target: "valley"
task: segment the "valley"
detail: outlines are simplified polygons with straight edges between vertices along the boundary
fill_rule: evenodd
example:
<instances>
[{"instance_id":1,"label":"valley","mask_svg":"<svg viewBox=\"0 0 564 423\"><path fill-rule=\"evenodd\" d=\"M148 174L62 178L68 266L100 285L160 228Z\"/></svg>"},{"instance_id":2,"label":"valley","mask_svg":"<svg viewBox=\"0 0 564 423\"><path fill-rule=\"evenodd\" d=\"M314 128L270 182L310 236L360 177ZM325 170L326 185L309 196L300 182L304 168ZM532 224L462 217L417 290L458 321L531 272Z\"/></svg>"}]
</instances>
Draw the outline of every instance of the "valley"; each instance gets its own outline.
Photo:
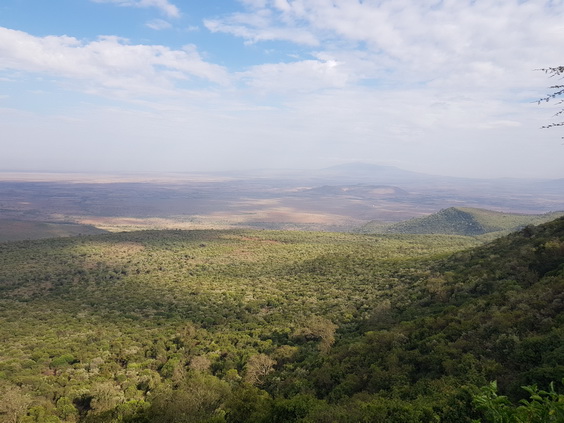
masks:
<instances>
[{"instance_id":1,"label":"valley","mask_svg":"<svg viewBox=\"0 0 564 423\"><path fill-rule=\"evenodd\" d=\"M247 230L151 230L5 243L0 244L0 416L14 415L20 422L326 422L380 421L385 422L469 422L487 415L471 400L492 380L515 402L526 393L519 387L535 383L543 387L562 378L564 251L564 222L562 218L485 244L473 236L392 234L370 235L323 232Z\"/></svg>"},{"instance_id":2,"label":"valley","mask_svg":"<svg viewBox=\"0 0 564 423\"><path fill-rule=\"evenodd\" d=\"M564 371L564 216L559 181L498 182L441 180L388 168L359 168L356 173L332 169L310 175L117 175L4 174L0 188L0 421L19 423L204 423L337 422L456 423L495 422L499 413L528 422L561 421Z\"/></svg>"},{"instance_id":3,"label":"valley","mask_svg":"<svg viewBox=\"0 0 564 423\"><path fill-rule=\"evenodd\" d=\"M465 1L419 0L235 0L207 1L143 0L1 0L0 9L0 423L564 423L564 135L564 68L560 62L564 29L564 0Z\"/></svg>"}]
</instances>

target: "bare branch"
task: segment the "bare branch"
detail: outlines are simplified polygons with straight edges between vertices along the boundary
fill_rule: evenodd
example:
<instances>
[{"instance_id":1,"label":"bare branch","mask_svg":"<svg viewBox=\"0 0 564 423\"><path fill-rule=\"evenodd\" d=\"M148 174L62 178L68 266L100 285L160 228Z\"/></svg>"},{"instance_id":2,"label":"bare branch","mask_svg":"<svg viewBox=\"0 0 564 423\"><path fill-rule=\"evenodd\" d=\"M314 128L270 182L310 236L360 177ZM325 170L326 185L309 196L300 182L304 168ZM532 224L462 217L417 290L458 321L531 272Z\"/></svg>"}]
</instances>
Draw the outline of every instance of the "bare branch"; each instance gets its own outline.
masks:
<instances>
[{"instance_id":1,"label":"bare branch","mask_svg":"<svg viewBox=\"0 0 564 423\"><path fill-rule=\"evenodd\" d=\"M538 105L542 102L548 102L556 98L564 95L564 85L553 85L548 88L555 91L548 94L544 97L540 98L537 102ZM564 66L559 66L555 67L536 69L543 72L551 77L559 76L564 75ZM543 129L555 127L564 126L564 122L557 122L540 127ZM564 114L564 109L562 109L553 115L554 117L559 116ZM561 100L556 103L557 105L562 104L564 100Z\"/></svg>"}]
</instances>

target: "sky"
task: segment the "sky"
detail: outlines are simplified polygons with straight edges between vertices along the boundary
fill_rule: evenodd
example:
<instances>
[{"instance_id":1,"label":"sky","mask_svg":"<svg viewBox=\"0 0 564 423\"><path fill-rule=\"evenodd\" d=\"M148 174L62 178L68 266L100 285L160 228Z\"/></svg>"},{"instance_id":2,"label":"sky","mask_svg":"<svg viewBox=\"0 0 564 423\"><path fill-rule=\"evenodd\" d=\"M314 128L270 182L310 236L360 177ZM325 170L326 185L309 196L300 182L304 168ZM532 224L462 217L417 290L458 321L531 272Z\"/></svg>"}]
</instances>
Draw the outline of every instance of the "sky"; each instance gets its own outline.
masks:
<instances>
[{"instance_id":1,"label":"sky","mask_svg":"<svg viewBox=\"0 0 564 423\"><path fill-rule=\"evenodd\" d=\"M558 101L538 104L537 100L550 92L549 86L560 82L537 69L564 65L564 0L39 0L1 0L0 9L0 171L105 172L179 172L257 169L315 169L351 162L375 163L431 174L481 178L500 177L564 178L564 128L539 129L557 119Z\"/></svg>"}]
</instances>

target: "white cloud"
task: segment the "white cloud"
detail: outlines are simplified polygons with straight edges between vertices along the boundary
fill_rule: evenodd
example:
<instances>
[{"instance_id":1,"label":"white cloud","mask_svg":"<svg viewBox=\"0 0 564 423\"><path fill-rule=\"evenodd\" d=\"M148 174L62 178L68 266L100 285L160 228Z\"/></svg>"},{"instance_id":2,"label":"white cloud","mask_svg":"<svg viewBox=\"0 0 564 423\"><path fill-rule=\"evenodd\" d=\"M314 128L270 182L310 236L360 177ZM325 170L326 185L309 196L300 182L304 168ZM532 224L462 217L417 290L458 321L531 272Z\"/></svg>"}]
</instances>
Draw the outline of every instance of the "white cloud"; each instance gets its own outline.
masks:
<instances>
[{"instance_id":1,"label":"white cloud","mask_svg":"<svg viewBox=\"0 0 564 423\"><path fill-rule=\"evenodd\" d=\"M535 68L558 65L564 33L564 1L515 0L239 0L247 8L236 13L203 20L207 29L192 39L203 40L210 51L209 56L237 66L237 73L205 60L195 45L180 49L157 45L135 45L118 37L100 37L91 42L69 37L38 37L0 27L0 69L10 70L0 75L0 82L14 86L28 74L58 81L79 81L72 88L113 98L135 99L135 108L127 109L131 103L102 110L89 105L77 107L80 120L66 126L43 117L44 129L28 128L29 117L20 119L18 127L12 126L13 117L6 115L2 128L12 128L11 137L24 143L50 131L52 139L62 139L69 147L87 133L91 156L106 164L107 156L92 146L99 142L124 154L135 149L130 168L162 169L200 167L313 166L326 166L328 160L394 161L409 168L432 173L472 174L477 166L482 175L516 175L526 169L532 173L562 175L560 134L537 129L550 120L553 104L537 106L532 100L541 96L551 81ZM246 45L226 44L232 50L223 55L222 46L213 45L215 32L238 36ZM97 0L138 7L159 7L164 14L167 1ZM37 157L38 162L46 155L58 160L47 145ZM164 27L170 12L161 20L148 22L156 29ZM15 108L16 89L2 103ZM21 147L21 156L32 149ZM122 156L116 155L116 167Z\"/></svg>"},{"instance_id":2,"label":"white cloud","mask_svg":"<svg viewBox=\"0 0 564 423\"><path fill-rule=\"evenodd\" d=\"M271 10L261 7L254 13L235 13L223 19L207 19L203 21L206 28L213 32L222 32L231 34L238 37L243 38L249 43L255 43L263 41L281 40L309 46L315 46L319 44L318 40L307 28L292 27L291 30L287 27L278 23L276 14ZM253 7L257 7L255 3L260 6L261 2L253 2Z\"/></svg>"},{"instance_id":3,"label":"white cloud","mask_svg":"<svg viewBox=\"0 0 564 423\"><path fill-rule=\"evenodd\" d=\"M557 64L561 57L561 40L564 35L564 2L537 0L470 0L448 1L422 0L244 0L247 11L205 21L208 29L237 36L250 43L269 41L290 41L302 47L302 57L308 53L314 60L297 59L290 63L265 64L254 66L239 74L246 86L263 95L272 93L282 97L284 108L292 111L298 121L309 119L320 127L333 128L323 139L330 139L336 134L347 140L347 134L334 127L337 121L348 131L348 137L362 143L375 142L373 134L380 134L378 138L425 145L431 139L443 139L438 131L465 131L484 138L484 131L513 130L519 125L526 125L533 133L538 127L539 112L529 108L531 100L539 96L539 88L549 84L543 74L533 69ZM323 102L312 107L312 93L322 94ZM491 143L505 143L502 136ZM341 120L350 113L351 122Z\"/></svg>"},{"instance_id":4,"label":"white cloud","mask_svg":"<svg viewBox=\"0 0 564 423\"><path fill-rule=\"evenodd\" d=\"M198 84L203 81L219 84L227 84L230 77L223 67L209 63L203 60L194 46L189 45L180 50L175 50L159 45L130 45L126 40L113 36L99 37L96 41L84 42L72 37L60 36L36 37L26 33L0 27L0 69L9 69L37 73L45 73L59 77L87 82L83 88L95 92L102 89L118 92L122 95L134 97L145 94L174 92L176 83L191 80Z\"/></svg>"},{"instance_id":5,"label":"white cloud","mask_svg":"<svg viewBox=\"0 0 564 423\"><path fill-rule=\"evenodd\" d=\"M282 28L273 27L266 24L261 28L256 28L242 24L228 23L216 20L204 20L205 27L212 32L219 32L228 33L235 36L246 39L248 43L255 43L263 41L271 41L282 40L310 46L315 46L319 44L318 40L309 32L300 29L296 29L292 31Z\"/></svg>"},{"instance_id":6,"label":"white cloud","mask_svg":"<svg viewBox=\"0 0 564 423\"><path fill-rule=\"evenodd\" d=\"M155 19L146 23L146 26L152 29L157 30L162 30L171 28L172 25L168 22L164 20L160 19Z\"/></svg>"},{"instance_id":7,"label":"white cloud","mask_svg":"<svg viewBox=\"0 0 564 423\"><path fill-rule=\"evenodd\" d=\"M97 3L114 3L120 6L130 7L145 8L149 8L153 7L158 9L165 15L172 18L176 18L180 17L180 11L177 6L173 5L167 0L90 0Z\"/></svg>"},{"instance_id":8,"label":"white cloud","mask_svg":"<svg viewBox=\"0 0 564 423\"><path fill-rule=\"evenodd\" d=\"M342 88L346 86L348 81L348 76L346 72L341 72L340 65L336 60L329 59L327 60L307 60L290 63L267 64L255 66L246 71L239 74L239 76L244 83L262 94L272 93L297 94L311 93L317 90L332 88Z\"/></svg>"},{"instance_id":9,"label":"white cloud","mask_svg":"<svg viewBox=\"0 0 564 423\"><path fill-rule=\"evenodd\" d=\"M445 75L457 75L463 80L476 84L487 83L492 77L496 84L521 79L523 70L529 71L559 57L560 46L558 42L564 34L564 2L505 0L462 0L458 1L382 0L377 2L350 0L272 0L256 1L246 0L247 12L206 21L206 26L213 31L229 33L253 43L274 40L282 40L326 50L341 49L341 55L352 50L369 52L375 60L387 63L387 77L395 76L402 81L424 81L440 79ZM380 78L383 74L377 73L366 77ZM509 76L515 72L520 73L515 79Z\"/></svg>"}]
</instances>

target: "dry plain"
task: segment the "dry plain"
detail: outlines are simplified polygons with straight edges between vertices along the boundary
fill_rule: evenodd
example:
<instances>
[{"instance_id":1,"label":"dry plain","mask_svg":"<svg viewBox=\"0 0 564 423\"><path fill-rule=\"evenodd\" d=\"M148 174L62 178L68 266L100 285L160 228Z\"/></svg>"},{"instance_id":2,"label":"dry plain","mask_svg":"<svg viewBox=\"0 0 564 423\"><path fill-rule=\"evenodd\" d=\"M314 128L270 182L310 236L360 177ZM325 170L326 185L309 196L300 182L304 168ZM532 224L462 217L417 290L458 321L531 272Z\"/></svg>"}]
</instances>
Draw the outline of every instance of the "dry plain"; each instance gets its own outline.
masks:
<instances>
[{"instance_id":1,"label":"dry plain","mask_svg":"<svg viewBox=\"0 0 564 423\"><path fill-rule=\"evenodd\" d=\"M246 227L268 229L351 231L372 220L387 224L427 215L448 207L477 207L500 211L532 214L564 210L564 181L460 179L419 174L381 166L343 167L314 171L271 171L216 173L126 174L108 174L0 173L0 231L2 240L95 233L101 231L119 231L149 228L168 228L189 229Z\"/></svg>"}]
</instances>

